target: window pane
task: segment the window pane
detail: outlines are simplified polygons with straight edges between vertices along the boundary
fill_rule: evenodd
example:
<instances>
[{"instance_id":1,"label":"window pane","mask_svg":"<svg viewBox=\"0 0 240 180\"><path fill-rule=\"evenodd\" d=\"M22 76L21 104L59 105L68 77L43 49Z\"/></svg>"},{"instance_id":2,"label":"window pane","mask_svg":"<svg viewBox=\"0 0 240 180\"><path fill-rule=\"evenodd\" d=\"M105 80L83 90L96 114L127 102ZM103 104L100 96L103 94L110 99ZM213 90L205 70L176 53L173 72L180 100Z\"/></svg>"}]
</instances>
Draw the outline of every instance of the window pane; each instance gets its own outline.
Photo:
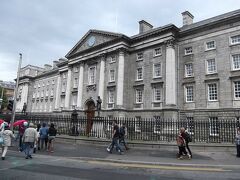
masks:
<instances>
[{"instance_id":1,"label":"window pane","mask_svg":"<svg viewBox=\"0 0 240 180\"><path fill-rule=\"evenodd\" d=\"M211 59L207 60L207 72L210 73L215 73L216 72L216 68L215 59Z\"/></svg>"},{"instance_id":2,"label":"window pane","mask_svg":"<svg viewBox=\"0 0 240 180\"><path fill-rule=\"evenodd\" d=\"M142 103L142 90L136 90L136 103Z\"/></svg>"},{"instance_id":3,"label":"window pane","mask_svg":"<svg viewBox=\"0 0 240 180\"><path fill-rule=\"evenodd\" d=\"M208 98L210 101L217 100L217 84L208 84Z\"/></svg>"},{"instance_id":4,"label":"window pane","mask_svg":"<svg viewBox=\"0 0 240 180\"><path fill-rule=\"evenodd\" d=\"M213 41L209 41L211 42L207 42L206 45L206 49L214 49L215 47L215 42Z\"/></svg>"},{"instance_id":5,"label":"window pane","mask_svg":"<svg viewBox=\"0 0 240 180\"><path fill-rule=\"evenodd\" d=\"M186 77L190 77L193 76L193 69L192 64L186 64L185 67L185 75Z\"/></svg>"},{"instance_id":6,"label":"window pane","mask_svg":"<svg viewBox=\"0 0 240 180\"><path fill-rule=\"evenodd\" d=\"M240 81L236 81L238 82L234 82L234 90L235 98L238 98L236 99L240 98Z\"/></svg>"},{"instance_id":7,"label":"window pane","mask_svg":"<svg viewBox=\"0 0 240 180\"><path fill-rule=\"evenodd\" d=\"M161 64L159 63L155 64L154 65L154 77L160 77L161 75Z\"/></svg>"},{"instance_id":8,"label":"window pane","mask_svg":"<svg viewBox=\"0 0 240 180\"><path fill-rule=\"evenodd\" d=\"M240 54L236 54L238 55L234 55L232 56L233 62L233 69L235 70L240 69Z\"/></svg>"},{"instance_id":9,"label":"window pane","mask_svg":"<svg viewBox=\"0 0 240 180\"><path fill-rule=\"evenodd\" d=\"M188 47L186 48L185 49L185 55L192 54L192 47Z\"/></svg>"},{"instance_id":10,"label":"window pane","mask_svg":"<svg viewBox=\"0 0 240 180\"><path fill-rule=\"evenodd\" d=\"M186 102L192 102L193 100L193 86L187 86L186 89Z\"/></svg>"},{"instance_id":11,"label":"window pane","mask_svg":"<svg viewBox=\"0 0 240 180\"><path fill-rule=\"evenodd\" d=\"M231 37L231 42L232 44L236 44L240 43L240 35L235 36Z\"/></svg>"}]
</instances>

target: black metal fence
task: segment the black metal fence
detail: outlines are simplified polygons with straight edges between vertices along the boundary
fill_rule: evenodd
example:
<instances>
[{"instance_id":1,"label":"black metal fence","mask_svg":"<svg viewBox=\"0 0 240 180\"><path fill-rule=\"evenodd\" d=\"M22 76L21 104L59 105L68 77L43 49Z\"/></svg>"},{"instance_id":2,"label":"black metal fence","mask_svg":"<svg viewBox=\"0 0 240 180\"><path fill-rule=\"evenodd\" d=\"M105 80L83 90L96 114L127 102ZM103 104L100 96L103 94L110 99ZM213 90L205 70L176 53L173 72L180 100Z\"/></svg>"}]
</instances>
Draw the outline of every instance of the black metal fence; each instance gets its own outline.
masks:
<instances>
[{"instance_id":1,"label":"black metal fence","mask_svg":"<svg viewBox=\"0 0 240 180\"><path fill-rule=\"evenodd\" d=\"M106 117L97 117L93 119L92 123L92 127L90 133L87 132L88 121L86 117L78 117L77 119L73 120L70 115L37 115L16 115L16 120L24 119L35 124L35 125L40 124L44 122L48 124L54 123L58 131L58 134L68 135L83 136L95 137L105 139L111 138L112 128L112 123L115 119L120 126L125 122L127 129L127 137L131 142L131 140L164 142L175 142L177 134L178 134L181 127L184 127L188 129L188 131L192 137L192 142L215 143L235 143L236 128L239 126L239 122L235 119L220 119L196 121L180 121L173 119L165 119L147 118L143 119L129 118L120 118L114 117L110 119ZM10 115L0 115L0 119L10 120Z\"/></svg>"}]
</instances>

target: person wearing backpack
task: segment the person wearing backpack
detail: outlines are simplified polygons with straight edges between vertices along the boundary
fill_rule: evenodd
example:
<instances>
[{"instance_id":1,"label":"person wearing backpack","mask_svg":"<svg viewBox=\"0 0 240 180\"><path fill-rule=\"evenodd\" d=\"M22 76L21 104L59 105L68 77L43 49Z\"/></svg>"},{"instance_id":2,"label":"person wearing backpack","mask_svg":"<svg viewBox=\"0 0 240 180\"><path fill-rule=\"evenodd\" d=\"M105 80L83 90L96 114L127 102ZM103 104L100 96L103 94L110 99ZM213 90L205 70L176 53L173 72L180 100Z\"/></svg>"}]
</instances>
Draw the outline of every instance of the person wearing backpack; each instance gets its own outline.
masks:
<instances>
[{"instance_id":1,"label":"person wearing backpack","mask_svg":"<svg viewBox=\"0 0 240 180\"><path fill-rule=\"evenodd\" d=\"M180 131L177 137L177 144L179 149L178 158L179 159L183 159L183 154L184 156L187 155L190 160L191 158L190 154L188 154L185 148L186 146L186 142L184 138L185 130L185 128L183 127L179 129L181 130Z\"/></svg>"},{"instance_id":2,"label":"person wearing backpack","mask_svg":"<svg viewBox=\"0 0 240 180\"><path fill-rule=\"evenodd\" d=\"M187 130L187 128L185 128L185 130L183 134L184 135L182 135L185 140L185 145L188 151L188 153L191 157L192 159L192 154L191 150L189 146L189 142L192 142L192 139L190 135Z\"/></svg>"},{"instance_id":3,"label":"person wearing backpack","mask_svg":"<svg viewBox=\"0 0 240 180\"><path fill-rule=\"evenodd\" d=\"M119 140L119 144L121 144L122 143L127 151L128 150L130 149L128 148L125 140L126 132L126 125L124 122L120 128Z\"/></svg>"},{"instance_id":4,"label":"person wearing backpack","mask_svg":"<svg viewBox=\"0 0 240 180\"><path fill-rule=\"evenodd\" d=\"M3 137L2 152L2 160L5 160L5 156L7 152L9 146L11 146L11 138L15 138L14 134L13 133L10 129L8 125L9 124L5 124L4 129L1 133L2 139Z\"/></svg>"}]
</instances>

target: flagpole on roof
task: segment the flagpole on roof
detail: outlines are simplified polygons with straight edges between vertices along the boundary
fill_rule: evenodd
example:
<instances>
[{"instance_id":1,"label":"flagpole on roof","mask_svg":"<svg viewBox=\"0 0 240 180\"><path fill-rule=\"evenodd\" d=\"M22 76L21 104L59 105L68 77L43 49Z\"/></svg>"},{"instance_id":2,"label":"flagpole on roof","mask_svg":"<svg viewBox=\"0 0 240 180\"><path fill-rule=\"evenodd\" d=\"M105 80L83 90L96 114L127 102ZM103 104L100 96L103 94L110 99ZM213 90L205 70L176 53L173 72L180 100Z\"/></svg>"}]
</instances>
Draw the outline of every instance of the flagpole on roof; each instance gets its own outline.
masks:
<instances>
[{"instance_id":1,"label":"flagpole on roof","mask_svg":"<svg viewBox=\"0 0 240 180\"><path fill-rule=\"evenodd\" d=\"M19 59L18 69L17 76L16 86L15 87L13 101L14 99L13 103L13 107L11 121L11 130L13 130L13 124L15 119L16 103L18 89L19 81L21 67L22 61L22 55L23 54L19 53L20 58Z\"/></svg>"}]
</instances>

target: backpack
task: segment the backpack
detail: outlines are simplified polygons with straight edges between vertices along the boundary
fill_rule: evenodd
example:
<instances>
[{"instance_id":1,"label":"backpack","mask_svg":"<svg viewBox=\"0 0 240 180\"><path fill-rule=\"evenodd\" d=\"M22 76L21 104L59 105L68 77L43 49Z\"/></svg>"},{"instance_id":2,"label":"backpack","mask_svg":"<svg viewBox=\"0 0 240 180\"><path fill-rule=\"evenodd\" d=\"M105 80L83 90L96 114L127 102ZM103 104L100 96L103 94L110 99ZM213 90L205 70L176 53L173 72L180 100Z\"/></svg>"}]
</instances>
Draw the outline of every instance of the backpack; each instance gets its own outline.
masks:
<instances>
[{"instance_id":1,"label":"backpack","mask_svg":"<svg viewBox=\"0 0 240 180\"><path fill-rule=\"evenodd\" d=\"M124 127L120 127L119 133L120 137L124 137L125 133L125 128Z\"/></svg>"},{"instance_id":2,"label":"backpack","mask_svg":"<svg viewBox=\"0 0 240 180\"><path fill-rule=\"evenodd\" d=\"M189 133L187 132L185 132L186 136L186 141L188 142L192 142L192 139Z\"/></svg>"}]
</instances>

